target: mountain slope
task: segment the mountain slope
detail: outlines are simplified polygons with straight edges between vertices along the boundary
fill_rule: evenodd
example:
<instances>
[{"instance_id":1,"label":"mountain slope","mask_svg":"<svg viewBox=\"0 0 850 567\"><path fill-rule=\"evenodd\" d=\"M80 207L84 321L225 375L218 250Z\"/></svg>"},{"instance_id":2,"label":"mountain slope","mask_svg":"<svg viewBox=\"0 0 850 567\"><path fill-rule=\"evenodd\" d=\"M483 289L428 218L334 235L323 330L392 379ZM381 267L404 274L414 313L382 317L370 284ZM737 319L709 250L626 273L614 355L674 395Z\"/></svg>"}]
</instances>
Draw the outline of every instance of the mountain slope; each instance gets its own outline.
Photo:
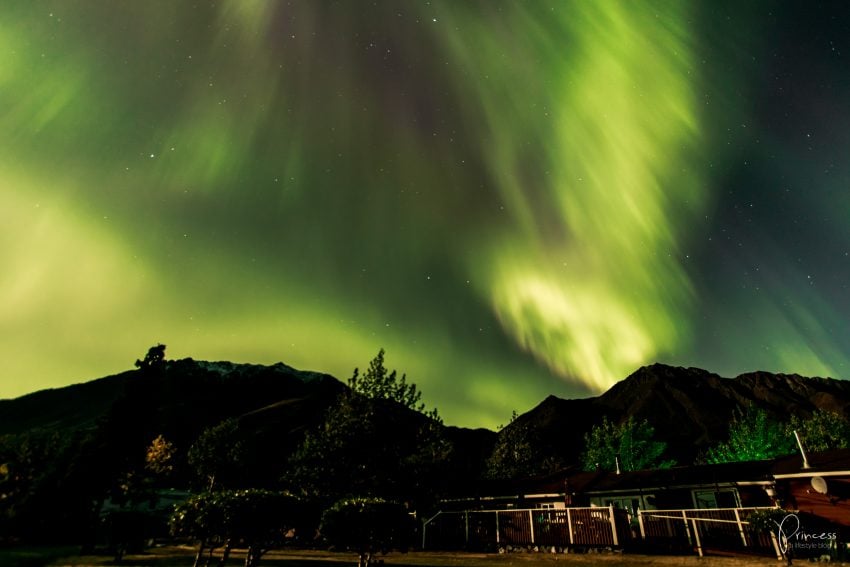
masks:
<instances>
[{"instance_id":1,"label":"mountain slope","mask_svg":"<svg viewBox=\"0 0 850 567\"><path fill-rule=\"evenodd\" d=\"M129 371L123 373L61 388L42 390L18 398L0 400L0 434L24 432L33 429L65 429L92 426L98 418L106 413L115 401L123 394L128 380L134 375L135 371Z\"/></svg>"},{"instance_id":2,"label":"mountain slope","mask_svg":"<svg viewBox=\"0 0 850 567\"><path fill-rule=\"evenodd\" d=\"M318 425L347 386L330 375L297 370L280 363L271 366L184 360L165 361L164 367L151 371L135 370L81 384L37 392L12 400L0 400L0 435L56 431L66 435L78 431L107 433L115 446L140 448L161 434L183 455L203 430L228 418L237 418L239 435L245 450L244 464L254 482L272 485L286 469L289 457L301 442L306 431ZM453 483L459 486L478 477L481 464L492 448L496 434L487 430L444 427L444 437L454 448L451 459ZM375 407L382 417L396 425L382 432L384 443L414 431L426 417L398 404L388 402Z\"/></svg>"},{"instance_id":3,"label":"mountain slope","mask_svg":"<svg viewBox=\"0 0 850 567\"><path fill-rule=\"evenodd\" d=\"M784 420L793 415L807 416L817 409L836 411L846 416L850 416L850 382L841 380L803 377L793 374L749 373L733 378L724 378L704 370L655 364L641 368L597 397L567 400L551 396L531 410L518 418L517 423L526 424L536 433L545 452L558 456L566 463L576 463L583 448L583 434L606 416L616 423L633 416L638 422L646 419L655 429L657 438L668 443L669 453L681 462L691 461L701 451L726 438L729 422L735 409L752 405L763 409L775 417Z\"/></svg>"},{"instance_id":4,"label":"mountain slope","mask_svg":"<svg viewBox=\"0 0 850 567\"><path fill-rule=\"evenodd\" d=\"M65 431L92 428L117 407L145 406L139 415L147 435L162 434L186 449L202 430L229 417L238 417L243 434L258 456L258 464L273 465L269 470L280 470L307 428L315 426L346 385L329 375L296 370L281 363L269 366L186 360L168 361L162 374L151 376L137 370L53 390L45 390L11 400L0 400L0 434L25 432L33 429ZM633 416L637 421L647 420L655 429L657 438L667 442L670 456L687 463L708 447L725 439L734 410L753 405L784 421L794 414L806 417L819 408L850 416L850 381L803 377L793 374L749 373L727 379L704 370L655 364L641 368L599 396L582 399L562 399L551 395L504 429L527 425L539 453L565 465L578 462L585 433L605 416L616 423ZM458 466L473 477L491 451L497 435L490 431L448 427L443 432L457 446Z\"/></svg>"},{"instance_id":5,"label":"mountain slope","mask_svg":"<svg viewBox=\"0 0 850 567\"><path fill-rule=\"evenodd\" d=\"M297 370L280 363L271 366L199 361L184 359L166 362L163 372L155 376L136 370L61 388L39 391L16 399L0 400L0 434L19 433L35 429L65 431L91 427L106 416L117 401L131 396L130 404L148 404L146 415L153 427L180 427L180 422L186 422L185 427L194 431L225 419L251 412L278 402L297 400L314 400L301 416L319 414L345 386L330 375Z\"/></svg>"}]
</instances>

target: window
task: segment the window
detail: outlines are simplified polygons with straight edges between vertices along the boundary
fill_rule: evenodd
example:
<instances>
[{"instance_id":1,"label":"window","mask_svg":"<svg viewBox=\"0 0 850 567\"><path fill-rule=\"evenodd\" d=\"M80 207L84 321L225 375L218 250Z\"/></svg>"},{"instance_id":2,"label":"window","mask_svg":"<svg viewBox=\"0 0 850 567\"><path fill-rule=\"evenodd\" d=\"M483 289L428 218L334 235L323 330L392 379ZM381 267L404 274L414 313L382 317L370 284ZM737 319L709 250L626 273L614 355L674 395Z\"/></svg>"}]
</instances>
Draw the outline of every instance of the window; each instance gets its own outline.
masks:
<instances>
[{"instance_id":1,"label":"window","mask_svg":"<svg viewBox=\"0 0 850 567\"><path fill-rule=\"evenodd\" d=\"M605 507L612 506L615 508L626 510L629 514L633 515L637 514L638 509L647 510L652 510L656 509L655 502L655 495L652 494L646 495L635 494L637 495L628 495L608 497L595 497L591 499L591 506L600 506Z\"/></svg>"},{"instance_id":2,"label":"window","mask_svg":"<svg viewBox=\"0 0 850 567\"><path fill-rule=\"evenodd\" d=\"M702 509L733 508L740 508L740 501L736 488L729 488L727 489L703 490L694 490L693 493L695 508Z\"/></svg>"},{"instance_id":3,"label":"window","mask_svg":"<svg viewBox=\"0 0 850 567\"><path fill-rule=\"evenodd\" d=\"M605 499L604 504L606 506L613 506L614 508L623 509L632 515L636 515L639 508L641 508L641 504L640 497L627 497L621 497Z\"/></svg>"}]
</instances>

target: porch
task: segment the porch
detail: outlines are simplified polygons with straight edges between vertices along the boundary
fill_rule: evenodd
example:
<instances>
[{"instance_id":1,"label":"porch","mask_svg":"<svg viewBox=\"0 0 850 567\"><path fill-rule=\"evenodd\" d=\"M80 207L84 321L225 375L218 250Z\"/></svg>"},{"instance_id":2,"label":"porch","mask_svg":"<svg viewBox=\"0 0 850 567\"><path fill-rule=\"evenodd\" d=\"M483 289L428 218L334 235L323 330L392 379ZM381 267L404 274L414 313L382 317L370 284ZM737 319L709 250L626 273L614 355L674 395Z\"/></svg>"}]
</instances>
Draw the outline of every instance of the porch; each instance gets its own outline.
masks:
<instances>
[{"instance_id":1,"label":"porch","mask_svg":"<svg viewBox=\"0 0 850 567\"><path fill-rule=\"evenodd\" d=\"M525 546L549 548L586 547L622 547L630 542L632 536L627 511L610 506L579 508L443 511L424 521L422 533L422 549L476 549L485 550L503 548L509 546Z\"/></svg>"},{"instance_id":2,"label":"porch","mask_svg":"<svg viewBox=\"0 0 850 567\"><path fill-rule=\"evenodd\" d=\"M751 514L757 511L771 509L760 507L744 508L696 509L654 510L637 510L637 520L640 540L646 549L661 551L695 551L701 557L708 551L748 553L763 555L774 555L781 559L781 554L775 533L758 532L750 527L748 519Z\"/></svg>"},{"instance_id":3,"label":"porch","mask_svg":"<svg viewBox=\"0 0 850 567\"><path fill-rule=\"evenodd\" d=\"M741 553L781 557L775 535L760 533L750 528L747 518L759 508L639 510L634 517L625 510L610 506L578 508L440 511L423 523L421 548L431 550L493 550L511 547L529 547L541 549L596 548L617 548L632 547L651 552L695 553L702 557L706 552Z\"/></svg>"}]
</instances>

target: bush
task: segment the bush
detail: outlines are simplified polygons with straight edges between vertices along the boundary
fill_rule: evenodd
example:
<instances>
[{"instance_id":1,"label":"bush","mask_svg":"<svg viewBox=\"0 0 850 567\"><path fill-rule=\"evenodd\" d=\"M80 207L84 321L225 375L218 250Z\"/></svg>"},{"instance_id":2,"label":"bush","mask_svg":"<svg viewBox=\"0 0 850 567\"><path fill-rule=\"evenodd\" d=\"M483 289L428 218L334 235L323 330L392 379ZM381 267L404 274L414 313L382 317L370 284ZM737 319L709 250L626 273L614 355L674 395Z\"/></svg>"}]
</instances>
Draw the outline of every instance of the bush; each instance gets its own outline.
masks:
<instances>
[{"instance_id":1,"label":"bush","mask_svg":"<svg viewBox=\"0 0 850 567\"><path fill-rule=\"evenodd\" d=\"M227 558L232 543L241 542L249 548L245 567L255 566L266 551L282 543L287 532L296 526L301 514L301 502L289 494L258 489L211 492L195 495L176 508L171 520L171 534L191 537L199 542L198 556L206 549L225 545L223 561Z\"/></svg>"},{"instance_id":2,"label":"bush","mask_svg":"<svg viewBox=\"0 0 850 567\"><path fill-rule=\"evenodd\" d=\"M357 552L360 558L359 566L368 566L375 553L386 553L391 550L407 551L414 535L414 521L404 506L398 503L375 498L356 498L340 500L323 513L320 528L321 534L329 544Z\"/></svg>"}]
</instances>

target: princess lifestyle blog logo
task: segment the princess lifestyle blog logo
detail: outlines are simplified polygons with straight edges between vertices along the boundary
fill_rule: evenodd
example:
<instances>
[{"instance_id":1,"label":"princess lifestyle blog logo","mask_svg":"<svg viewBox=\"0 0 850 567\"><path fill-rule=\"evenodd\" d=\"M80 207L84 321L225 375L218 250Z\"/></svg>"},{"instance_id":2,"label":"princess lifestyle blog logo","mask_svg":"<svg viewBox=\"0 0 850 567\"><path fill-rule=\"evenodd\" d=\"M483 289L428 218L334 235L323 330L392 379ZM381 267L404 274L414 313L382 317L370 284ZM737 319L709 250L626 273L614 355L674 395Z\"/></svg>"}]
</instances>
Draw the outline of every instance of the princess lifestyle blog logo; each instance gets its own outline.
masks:
<instances>
[{"instance_id":1,"label":"princess lifestyle blog logo","mask_svg":"<svg viewBox=\"0 0 850 567\"><path fill-rule=\"evenodd\" d=\"M837 539L837 533L833 532L809 532L804 529L798 516L793 513L789 513L780 522L774 521L777 527L776 533L781 552L786 555L789 550L828 550Z\"/></svg>"}]
</instances>

